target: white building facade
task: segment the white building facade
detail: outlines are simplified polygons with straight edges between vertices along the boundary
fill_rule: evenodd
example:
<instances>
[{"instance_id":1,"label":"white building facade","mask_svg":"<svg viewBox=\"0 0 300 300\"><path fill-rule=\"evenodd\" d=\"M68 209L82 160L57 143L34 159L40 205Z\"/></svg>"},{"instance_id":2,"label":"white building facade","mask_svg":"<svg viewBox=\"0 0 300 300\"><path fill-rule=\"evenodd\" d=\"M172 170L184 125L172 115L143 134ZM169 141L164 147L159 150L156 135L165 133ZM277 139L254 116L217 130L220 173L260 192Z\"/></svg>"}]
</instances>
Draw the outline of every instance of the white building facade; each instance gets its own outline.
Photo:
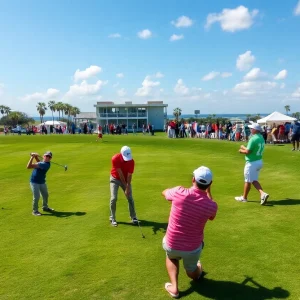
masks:
<instances>
[{"instance_id":1,"label":"white building facade","mask_svg":"<svg viewBox=\"0 0 300 300\"><path fill-rule=\"evenodd\" d=\"M126 125L129 132L130 132L134 123L137 130L141 131L143 124L147 125L150 124L154 127L154 130L160 131L164 129L164 125L166 121L167 117L167 106L169 105L163 103L163 101L149 101L145 104L134 104L131 102L126 102L123 104L116 104L113 102L106 102L102 101L95 104L96 110L97 123L103 127L104 125L111 124L119 125L124 124Z\"/></svg>"}]
</instances>

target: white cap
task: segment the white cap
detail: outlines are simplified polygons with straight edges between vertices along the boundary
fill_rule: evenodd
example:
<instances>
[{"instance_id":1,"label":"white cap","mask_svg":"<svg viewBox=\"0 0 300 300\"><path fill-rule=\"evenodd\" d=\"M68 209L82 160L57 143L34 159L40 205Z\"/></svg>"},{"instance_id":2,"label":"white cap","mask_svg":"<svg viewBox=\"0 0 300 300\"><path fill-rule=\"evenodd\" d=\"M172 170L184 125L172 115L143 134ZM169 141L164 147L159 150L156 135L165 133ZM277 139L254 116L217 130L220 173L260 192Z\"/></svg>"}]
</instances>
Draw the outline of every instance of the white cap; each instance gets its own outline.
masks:
<instances>
[{"instance_id":1,"label":"white cap","mask_svg":"<svg viewBox=\"0 0 300 300\"><path fill-rule=\"evenodd\" d=\"M201 184L205 185L209 185L212 181L212 173L210 169L204 166L202 166L195 170L194 170L193 174L196 181Z\"/></svg>"},{"instance_id":2,"label":"white cap","mask_svg":"<svg viewBox=\"0 0 300 300\"><path fill-rule=\"evenodd\" d=\"M248 126L250 128L258 131L262 131L262 130L261 126L257 123L252 123L252 124Z\"/></svg>"},{"instance_id":3,"label":"white cap","mask_svg":"<svg viewBox=\"0 0 300 300\"><path fill-rule=\"evenodd\" d=\"M132 160L132 155L130 147L126 146L123 146L121 149L120 153L121 153L124 160L124 161L128 161Z\"/></svg>"}]
</instances>

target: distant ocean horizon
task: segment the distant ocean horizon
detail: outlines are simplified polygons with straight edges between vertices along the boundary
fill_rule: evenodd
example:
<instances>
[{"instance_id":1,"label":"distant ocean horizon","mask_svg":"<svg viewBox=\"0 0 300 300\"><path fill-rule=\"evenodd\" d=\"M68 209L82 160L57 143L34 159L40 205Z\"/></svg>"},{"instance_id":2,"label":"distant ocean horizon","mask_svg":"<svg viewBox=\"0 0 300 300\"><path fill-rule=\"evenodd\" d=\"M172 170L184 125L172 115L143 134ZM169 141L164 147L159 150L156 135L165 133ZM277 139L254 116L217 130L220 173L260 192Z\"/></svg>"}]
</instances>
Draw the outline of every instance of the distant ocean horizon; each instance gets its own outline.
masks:
<instances>
[{"instance_id":1,"label":"distant ocean horizon","mask_svg":"<svg viewBox=\"0 0 300 300\"><path fill-rule=\"evenodd\" d=\"M238 118L244 120L246 120L248 114L237 114L231 113L233 114L215 114L215 118L229 118L227 119L234 118ZM194 118L195 116L195 114L183 114L179 117L182 118ZM198 117L196 118L207 118L208 116L212 116L212 114L200 114L196 116ZM52 120L52 116L45 116L44 115L43 120L46 121ZM268 113L259 113L259 114L261 117L262 118L270 114ZM35 120L38 121L40 120L40 117L36 116L32 118ZM170 119L174 118L174 115L167 115L168 119ZM58 116L54 116L54 120L58 120ZM256 114L251 114L251 116L258 115Z\"/></svg>"}]
</instances>

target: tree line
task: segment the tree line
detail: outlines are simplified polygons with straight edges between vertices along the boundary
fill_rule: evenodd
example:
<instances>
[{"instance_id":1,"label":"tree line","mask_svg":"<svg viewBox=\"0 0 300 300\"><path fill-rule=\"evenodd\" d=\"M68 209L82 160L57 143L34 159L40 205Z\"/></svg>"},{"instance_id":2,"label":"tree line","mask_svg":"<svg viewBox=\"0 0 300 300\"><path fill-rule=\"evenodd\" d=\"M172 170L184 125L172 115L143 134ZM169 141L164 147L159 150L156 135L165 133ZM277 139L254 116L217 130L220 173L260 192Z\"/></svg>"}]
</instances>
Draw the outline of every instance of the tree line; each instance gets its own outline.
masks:
<instances>
[{"instance_id":1,"label":"tree line","mask_svg":"<svg viewBox=\"0 0 300 300\"><path fill-rule=\"evenodd\" d=\"M67 103L60 102L56 102L52 100L47 103L43 102L38 102L36 106L37 111L39 114L41 123L45 122L44 121L44 116L48 108L52 114L52 118L54 121L54 113L58 111L58 117L59 121L63 115L67 116L67 122L69 125L71 116L76 117L80 112L79 108L73 106ZM16 126L17 124L22 125L28 125L31 123L35 123L35 120L27 115L26 113L18 111L14 111L9 107L4 105L0 105L0 111L2 115L0 122L1 125Z\"/></svg>"}]
</instances>

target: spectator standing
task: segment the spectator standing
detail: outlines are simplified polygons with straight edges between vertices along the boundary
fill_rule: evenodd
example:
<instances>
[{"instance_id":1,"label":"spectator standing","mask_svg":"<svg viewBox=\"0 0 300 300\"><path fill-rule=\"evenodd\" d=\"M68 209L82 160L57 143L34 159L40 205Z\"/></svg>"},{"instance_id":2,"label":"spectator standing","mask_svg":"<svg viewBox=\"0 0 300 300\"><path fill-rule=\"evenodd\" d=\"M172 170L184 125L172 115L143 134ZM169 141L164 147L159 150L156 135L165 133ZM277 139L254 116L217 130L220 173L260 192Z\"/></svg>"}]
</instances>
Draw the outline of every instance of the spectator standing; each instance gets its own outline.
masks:
<instances>
[{"instance_id":1,"label":"spectator standing","mask_svg":"<svg viewBox=\"0 0 300 300\"><path fill-rule=\"evenodd\" d=\"M248 126L251 130L252 137L251 137L249 142L245 148L242 144L238 152L245 155L246 163L244 169L244 179L245 179L243 195L241 196L235 197L235 200L241 202L247 202L247 198L251 188L251 183L257 189L260 194L261 205L264 205L267 201L269 197L269 194L265 193L262 188L258 180L259 173L263 165L262 157L264 150L265 142L261 134L262 129L258 123L253 123Z\"/></svg>"}]
</instances>

